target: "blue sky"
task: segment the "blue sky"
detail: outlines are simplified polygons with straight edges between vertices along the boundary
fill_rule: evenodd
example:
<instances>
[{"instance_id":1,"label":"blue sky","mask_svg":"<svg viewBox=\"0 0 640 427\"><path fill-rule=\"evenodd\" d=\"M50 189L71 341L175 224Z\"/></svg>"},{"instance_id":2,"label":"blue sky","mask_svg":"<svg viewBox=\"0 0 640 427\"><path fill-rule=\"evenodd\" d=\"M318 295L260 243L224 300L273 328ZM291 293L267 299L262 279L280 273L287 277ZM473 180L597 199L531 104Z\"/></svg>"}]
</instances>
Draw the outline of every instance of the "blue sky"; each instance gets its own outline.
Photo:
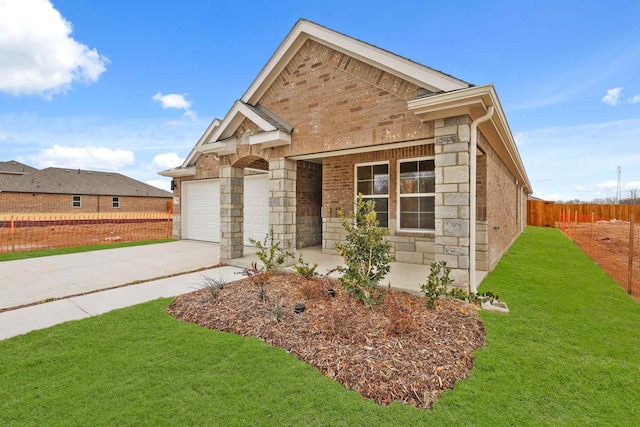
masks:
<instances>
[{"instance_id":1,"label":"blue sky","mask_svg":"<svg viewBox=\"0 0 640 427\"><path fill-rule=\"evenodd\" d=\"M640 1L596 1L450 1L383 2L371 1L274 2L185 0L181 1L0 0L0 160L16 159L36 167L54 166L116 171L167 189L169 181L155 172L180 164L214 117L223 117L236 99L241 96L300 16L478 85L494 83L537 197L552 199L588 199L615 196L618 165L622 168L623 197L628 189L640 184Z\"/></svg>"}]
</instances>

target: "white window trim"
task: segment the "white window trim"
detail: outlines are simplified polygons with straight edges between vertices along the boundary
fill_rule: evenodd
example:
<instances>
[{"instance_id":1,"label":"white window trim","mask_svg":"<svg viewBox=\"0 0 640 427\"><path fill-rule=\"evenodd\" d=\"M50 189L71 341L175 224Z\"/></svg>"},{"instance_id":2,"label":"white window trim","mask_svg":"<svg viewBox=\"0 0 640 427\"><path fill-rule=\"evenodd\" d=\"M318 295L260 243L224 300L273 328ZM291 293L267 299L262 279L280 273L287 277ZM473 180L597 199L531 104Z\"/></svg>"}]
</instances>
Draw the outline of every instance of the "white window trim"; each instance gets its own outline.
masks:
<instances>
[{"instance_id":1,"label":"white window trim","mask_svg":"<svg viewBox=\"0 0 640 427\"><path fill-rule=\"evenodd\" d=\"M120 209L120 197L118 196L112 196L112 208ZM117 206L113 206L116 205L117 203Z\"/></svg>"},{"instance_id":2,"label":"white window trim","mask_svg":"<svg viewBox=\"0 0 640 427\"><path fill-rule=\"evenodd\" d=\"M73 195L72 198L72 208L81 208L82 206L82 196L80 195ZM76 196L79 199L78 202L79 203L77 207L75 204L76 202L75 200Z\"/></svg>"},{"instance_id":3,"label":"white window trim","mask_svg":"<svg viewBox=\"0 0 640 427\"><path fill-rule=\"evenodd\" d=\"M358 181L358 177L357 173L358 167L368 166L383 165L387 165L388 169L388 177L390 181L391 179L390 168L389 161L378 161L372 162L358 163L354 164L354 176L353 180L354 190L354 212L355 210L358 196L357 185ZM385 195L363 195L363 197L369 198L378 198L382 199L386 198L388 201L388 206L390 206L390 191ZM383 228L390 228L390 212L388 209L387 216L387 222L388 226ZM389 181L389 189L391 183Z\"/></svg>"},{"instance_id":4,"label":"white window trim","mask_svg":"<svg viewBox=\"0 0 640 427\"><path fill-rule=\"evenodd\" d=\"M397 230L400 232L427 234L434 234L436 229L423 229L401 228L401 200L400 183L401 178L400 169L400 163L417 162L427 160L435 160L435 156L423 156L425 157L408 158L398 159L396 167L397 174L396 185L396 196L397 194L396 212ZM404 196L405 197L435 197L436 193L411 193ZM435 172L435 165L434 170Z\"/></svg>"}]
</instances>

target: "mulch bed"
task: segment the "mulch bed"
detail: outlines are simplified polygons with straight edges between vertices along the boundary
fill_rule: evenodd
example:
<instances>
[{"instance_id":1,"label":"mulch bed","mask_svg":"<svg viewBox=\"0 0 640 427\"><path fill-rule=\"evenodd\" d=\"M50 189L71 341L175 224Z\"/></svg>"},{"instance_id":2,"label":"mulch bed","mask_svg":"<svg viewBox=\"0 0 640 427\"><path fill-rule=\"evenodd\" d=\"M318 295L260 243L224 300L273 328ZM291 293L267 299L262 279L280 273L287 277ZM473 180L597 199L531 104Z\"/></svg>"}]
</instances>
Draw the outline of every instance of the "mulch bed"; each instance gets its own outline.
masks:
<instances>
[{"instance_id":1,"label":"mulch bed","mask_svg":"<svg viewBox=\"0 0 640 427\"><path fill-rule=\"evenodd\" d=\"M227 284L214 299L207 288L178 297L168 308L169 313L176 318L209 328L247 336L254 336L271 345L281 347L301 360L317 368L320 372L379 404L387 405L396 401L422 408L430 408L444 390L452 389L457 380L467 377L473 365L473 351L485 345L485 331L475 306L458 301L437 301L437 309L427 309L422 298L400 292L388 291L383 304L368 308L359 302L355 302L346 291L342 290L338 281L324 277L308 280L292 274L278 273L268 277L262 276L244 279ZM297 303L305 303L305 311L298 314L294 308ZM330 296L328 289L335 290L335 297Z\"/></svg>"}]
</instances>

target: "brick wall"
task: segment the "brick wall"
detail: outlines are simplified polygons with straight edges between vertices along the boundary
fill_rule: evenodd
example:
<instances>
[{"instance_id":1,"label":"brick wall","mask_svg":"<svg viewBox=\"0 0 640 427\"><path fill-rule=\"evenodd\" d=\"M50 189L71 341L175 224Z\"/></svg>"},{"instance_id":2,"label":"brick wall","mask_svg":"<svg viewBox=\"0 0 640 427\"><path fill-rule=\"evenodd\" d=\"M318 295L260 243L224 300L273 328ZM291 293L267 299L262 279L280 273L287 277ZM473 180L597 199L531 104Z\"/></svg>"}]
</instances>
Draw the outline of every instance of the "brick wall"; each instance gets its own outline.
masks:
<instances>
[{"instance_id":1,"label":"brick wall","mask_svg":"<svg viewBox=\"0 0 640 427\"><path fill-rule=\"evenodd\" d=\"M121 212L167 212L167 204L172 198L132 197L119 196L119 208L112 208L112 196L81 195L81 207L75 209L72 205L73 195L69 194L16 193L1 192L0 197L0 212L14 213L71 213L94 212L114 213Z\"/></svg>"},{"instance_id":2,"label":"brick wall","mask_svg":"<svg viewBox=\"0 0 640 427\"><path fill-rule=\"evenodd\" d=\"M270 158L275 158L307 153L313 153L433 137L433 123L420 121L414 114L407 111L407 101L416 97L418 87L388 73L309 40L299 50L259 102L294 127L291 146L273 148Z\"/></svg>"},{"instance_id":3,"label":"brick wall","mask_svg":"<svg viewBox=\"0 0 640 427\"><path fill-rule=\"evenodd\" d=\"M487 186L486 193L486 229L488 246L487 251L487 258L488 270L492 269L520 232L520 220L518 210L517 194L519 190L514 177L508 170L481 132L478 132L478 144L485 153L486 161Z\"/></svg>"},{"instance_id":4,"label":"brick wall","mask_svg":"<svg viewBox=\"0 0 640 427\"><path fill-rule=\"evenodd\" d=\"M296 186L296 198L297 242L305 247L317 246L322 244L322 221L321 217L322 195L322 167L320 164L303 161L298 161L296 175L297 179Z\"/></svg>"}]
</instances>

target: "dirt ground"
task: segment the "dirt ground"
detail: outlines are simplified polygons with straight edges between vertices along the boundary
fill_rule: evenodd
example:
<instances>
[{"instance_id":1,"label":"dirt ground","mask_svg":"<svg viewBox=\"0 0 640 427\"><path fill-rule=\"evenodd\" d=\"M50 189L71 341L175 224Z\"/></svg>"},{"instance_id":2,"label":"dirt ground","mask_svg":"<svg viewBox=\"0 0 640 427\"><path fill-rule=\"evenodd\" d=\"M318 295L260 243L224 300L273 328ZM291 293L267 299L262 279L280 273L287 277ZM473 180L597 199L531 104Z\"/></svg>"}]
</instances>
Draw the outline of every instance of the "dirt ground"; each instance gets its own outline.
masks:
<instances>
[{"instance_id":1,"label":"dirt ground","mask_svg":"<svg viewBox=\"0 0 640 427\"><path fill-rule=\"evenodd\" d=\"M640 231L637 224L634 241L634 253L633 272L631 288L629 288L629 275L630 223L621 221L599 221L594 223L592 236L592 227L590 223L569 224L561 229L570 238L624 289L630 291L635 300L640 302Z\"/></svg>"}]
</instances>

